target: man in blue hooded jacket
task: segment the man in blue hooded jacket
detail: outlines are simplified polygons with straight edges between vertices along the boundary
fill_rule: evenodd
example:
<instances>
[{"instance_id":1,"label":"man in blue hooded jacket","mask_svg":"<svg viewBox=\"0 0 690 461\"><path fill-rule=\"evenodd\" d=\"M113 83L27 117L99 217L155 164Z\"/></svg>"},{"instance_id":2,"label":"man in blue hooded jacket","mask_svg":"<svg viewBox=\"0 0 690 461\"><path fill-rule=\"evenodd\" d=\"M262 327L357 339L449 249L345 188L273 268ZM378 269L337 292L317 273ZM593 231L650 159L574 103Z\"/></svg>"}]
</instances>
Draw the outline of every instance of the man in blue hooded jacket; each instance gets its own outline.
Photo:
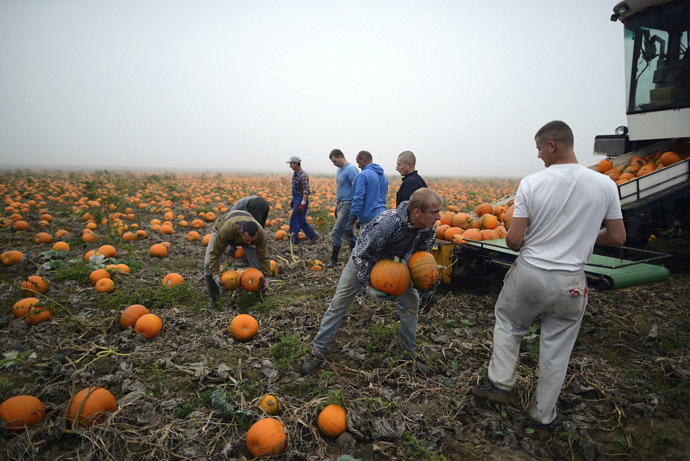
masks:
<instances>
[{"instance_id":1,"label":"man in blue hooded jacket","mask_svg":"<svg viewBox=\"0 0 690 461\"><path fill-rule=\"evenodd\" d=\"M386 201L388 189L388 181L381 166L373 162L372 155L367 151L360 151L355 160L362 171L355 180L353 185L354 189L352 204L350 210L350 223L358 220L360 225L365 225L386 209Z\"/></svg>"}]
</instances>

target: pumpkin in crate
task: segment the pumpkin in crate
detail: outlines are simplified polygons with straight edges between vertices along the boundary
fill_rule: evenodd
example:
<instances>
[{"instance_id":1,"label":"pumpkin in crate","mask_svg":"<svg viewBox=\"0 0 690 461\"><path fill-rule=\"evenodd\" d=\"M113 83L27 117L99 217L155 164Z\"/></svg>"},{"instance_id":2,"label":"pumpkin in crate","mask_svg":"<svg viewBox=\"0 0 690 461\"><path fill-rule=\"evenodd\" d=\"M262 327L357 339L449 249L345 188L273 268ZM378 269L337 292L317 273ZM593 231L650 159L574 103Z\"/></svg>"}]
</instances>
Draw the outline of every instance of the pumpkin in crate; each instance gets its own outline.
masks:
<instances>
[{"instance_id":1,"label":"pumpkin in crate","mask_svg":"<svg viewBox=\"0 0 690 461\"><path fill-rule=\"evenodd\" d=\"M325 407L319 414L317 418L317 425L321 431L321 432L330 437L337 437L347 430L347 423L346 418L347 414L345 409L339 405L331 404Z\"/></svg>"},{"instance_id":2,"label":"pumpkin in crate","mask_svg":"<svg viewBox=\"0 0 690 461\"><path fill-rule=\"evenodd\" d=\"M253 424L247 433L246 440L246 445L252 456L256 457L273 456L282 453L287 444L287 434L282 423L276 419L271 417L267 417L260 420Z\"/></svg>"},{"instance_id":3,"label":"pumpkin in crate","mask_svg":"<svg viewBox=\"0 0 690 461\"><path fill-rule=\"evenodd\" d=\"M45 409L43 404L38 398L28 395L19 395L5 400L0 406L0 418L4 420L10 432L20 432L26 427L30 427L41 422L45 414Z\"/></svg>"},{"instance_id":4,"label":"pumpkin in crate","mask_svg":"<svg viewBox=\"0 0 690 461\"><path fill-rule=\"evenodd\" d=\"M434 287L439 278L439 272L437 268L436 260L432 254L425 251L419 251L410 256L408 260L408 267L413 285L420 290L428 290Z\"/></svg>"},{"instance_id":5,"label":"pumpkin in crate","mask_svg":"<svg viewBox=\"0 0 690 461\"><path fill-rule=\"evenodd\" d=\"M398 296L406 292L410 284L410 273L406 265L400 261L398 257L393 260L384 259L377 262L372 269L370 276L371 284L374 288L387 294L393 296Z\"/></svg>"}]
</instances>

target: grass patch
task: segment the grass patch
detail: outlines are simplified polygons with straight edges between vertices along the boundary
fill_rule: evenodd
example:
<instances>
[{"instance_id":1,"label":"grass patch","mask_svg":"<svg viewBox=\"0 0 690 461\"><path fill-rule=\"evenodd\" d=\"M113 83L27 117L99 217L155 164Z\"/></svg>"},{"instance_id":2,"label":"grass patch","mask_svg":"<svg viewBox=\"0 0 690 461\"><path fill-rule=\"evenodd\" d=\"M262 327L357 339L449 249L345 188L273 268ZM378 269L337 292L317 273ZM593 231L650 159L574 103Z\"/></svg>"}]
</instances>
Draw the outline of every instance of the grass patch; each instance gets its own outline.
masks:
<instances>
[{"instance_id":1,"label":"grass patch","mask_svg":"<svg viewBox=\"0 0 690 461\"><path fill-rule=\"evenodd\" d=\"M300 335L296 333L292 335L280 334L279 341L272 346L269 351L269 356L273 357L276 361L276 368L280 371L290 367L299 362L302 357L309 351L309 347L303 343Z\"/></svg>"}]
</instances>

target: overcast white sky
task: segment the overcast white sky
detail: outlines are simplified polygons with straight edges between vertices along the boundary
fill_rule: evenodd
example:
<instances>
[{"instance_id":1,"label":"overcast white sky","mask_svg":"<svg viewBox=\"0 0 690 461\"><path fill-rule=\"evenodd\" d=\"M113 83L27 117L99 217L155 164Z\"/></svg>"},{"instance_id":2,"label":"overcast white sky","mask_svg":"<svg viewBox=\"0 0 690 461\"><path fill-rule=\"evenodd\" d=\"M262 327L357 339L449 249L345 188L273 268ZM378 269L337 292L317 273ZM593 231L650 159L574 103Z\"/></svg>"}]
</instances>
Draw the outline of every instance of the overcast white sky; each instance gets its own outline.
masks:
<instances>
[{"instance_id":1,"label":"overcast white sky","mask_svg":"<svg viewBox=\"0 0 690 461\"><path fill-rule=\"evenodd\" d=\"M327 156L332 148L341 148L352 162L359 150L368 150L388 174L395 175L396 154L409 149L417 154L417 167L422 176L478 176L519 177L543 169L532 140L537 129L552 119L569 122L575 133L575 149L581 164L592 165L601 158L591 155L595 134L612 134L616 126L626 125L622 25L608 20L616 0L584 0L573 2L539 0L482 2L465 0L433 1L293 1L1 0L0 5L0 165L188 168L226 171L244 169L292 173L285 161L298 154L307 173L336 173Z\"/></svg>"}]
</instances>

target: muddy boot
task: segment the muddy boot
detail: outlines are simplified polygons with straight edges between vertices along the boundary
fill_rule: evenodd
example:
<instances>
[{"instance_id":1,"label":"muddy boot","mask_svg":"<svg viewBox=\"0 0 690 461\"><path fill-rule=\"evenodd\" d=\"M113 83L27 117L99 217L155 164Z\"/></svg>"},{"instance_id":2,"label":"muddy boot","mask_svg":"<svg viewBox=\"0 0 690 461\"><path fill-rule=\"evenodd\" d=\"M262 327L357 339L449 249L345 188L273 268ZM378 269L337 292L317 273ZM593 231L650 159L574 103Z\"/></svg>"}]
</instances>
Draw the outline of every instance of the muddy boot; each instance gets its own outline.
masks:
<instances>
[{"instance_id":1,"label":"muddy boot","mask_svg":"<svg viewBox=\"0 0 690 461\"><path fill-rule=\"evenodd\" d=\"M330 261L324 266L327 268L333 268L337 266L338 264L338 255L340 251L341 247L339 246L333 246L332 249L332 253Z\"/></svg>"},{"instance_id":2,"label":"muddy boot","mask_svg":"<svg viewBox=\"0 0 690 461\"><path fill-rule=\"evenodd\" d=\"M205 276L205 281L206 279L207 286L211 300L209 307L215 309L217 308L217 304L220 291L219 287L216 284L212 276L208 275L209 276Z\"/></svg>"}]
</instances>

